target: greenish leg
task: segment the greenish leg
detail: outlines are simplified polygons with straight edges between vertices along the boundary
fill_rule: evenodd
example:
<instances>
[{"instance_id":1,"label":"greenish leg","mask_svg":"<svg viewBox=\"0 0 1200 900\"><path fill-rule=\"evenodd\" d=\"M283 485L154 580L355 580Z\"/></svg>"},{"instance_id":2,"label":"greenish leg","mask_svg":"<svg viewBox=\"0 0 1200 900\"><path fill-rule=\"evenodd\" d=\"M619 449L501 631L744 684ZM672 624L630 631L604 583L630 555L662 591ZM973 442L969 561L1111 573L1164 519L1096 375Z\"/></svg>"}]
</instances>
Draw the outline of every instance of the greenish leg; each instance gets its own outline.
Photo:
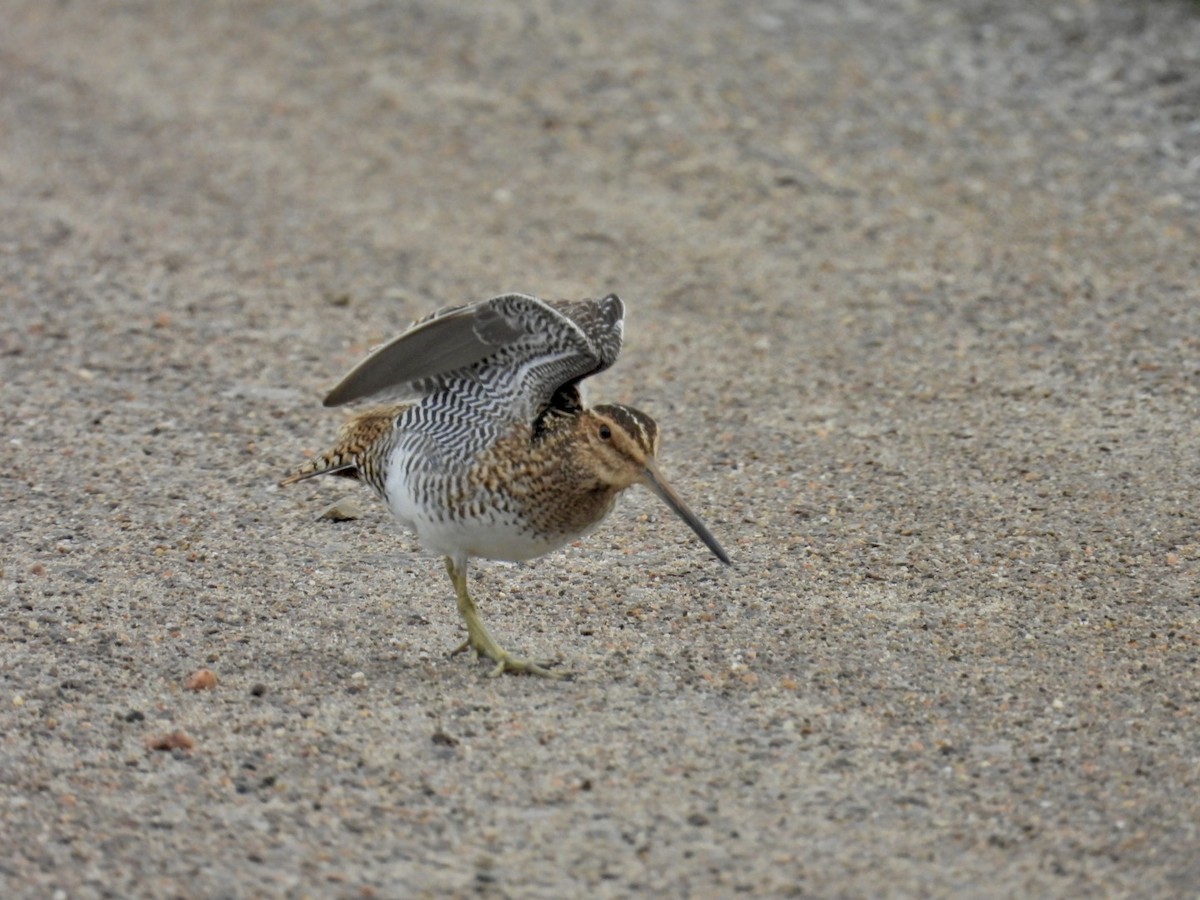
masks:
<instances>
[{"instance_id":1,"label":"greenish leg","mask_svg":"<svg viewBox=\"0 0 1200 900\"><path fill-rule=\"evenodd\" d=\"M560 679L566 677L565 673L552 671L540 663L514 656L499 646L484 624L473 601L469 595L467 587L466 564L458 568L450 557L445 557L445 566L456 591L458 610L467 627L469 638L452 653L468 651L474 656L483 656L496 662L496 666L489 675L493 678L507 672L536 675L542 677Z\"/></svg>"}]
</instances>

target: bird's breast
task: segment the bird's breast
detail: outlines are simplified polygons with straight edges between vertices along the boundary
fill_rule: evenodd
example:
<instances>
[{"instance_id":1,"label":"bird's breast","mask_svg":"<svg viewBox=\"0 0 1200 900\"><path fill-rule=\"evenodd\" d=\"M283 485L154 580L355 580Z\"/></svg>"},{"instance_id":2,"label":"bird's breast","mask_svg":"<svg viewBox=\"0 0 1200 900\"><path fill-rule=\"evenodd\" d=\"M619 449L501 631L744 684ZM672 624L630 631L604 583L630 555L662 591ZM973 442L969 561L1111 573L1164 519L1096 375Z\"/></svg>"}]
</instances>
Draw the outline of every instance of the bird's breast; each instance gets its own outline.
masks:
<instances>
[{"instance_id":1,"label":"bird's breast","mask_svg":"<svg viewBox=\"0 0 1200 900\"><path fill-rule=\"evenodd\" d=\"M396 518L413 529L427 549L447 555L464 555L518 561L538 557L576 539L594 528L612 508L617 493L583 477L562 445L532 440L532 429L524 425L515 427L463 464L448 463L420 440L399 440L392 452L383 496Z\"/></svg>"}]
</instances>

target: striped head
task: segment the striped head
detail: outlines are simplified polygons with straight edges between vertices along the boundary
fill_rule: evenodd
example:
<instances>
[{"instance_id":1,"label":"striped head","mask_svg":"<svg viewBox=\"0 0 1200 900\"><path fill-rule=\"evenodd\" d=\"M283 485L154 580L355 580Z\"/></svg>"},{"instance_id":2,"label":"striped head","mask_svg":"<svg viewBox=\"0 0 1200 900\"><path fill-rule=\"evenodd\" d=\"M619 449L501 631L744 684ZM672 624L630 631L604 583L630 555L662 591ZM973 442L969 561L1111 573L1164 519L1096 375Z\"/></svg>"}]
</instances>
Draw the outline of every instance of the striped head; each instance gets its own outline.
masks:
<instances>
[{"instance_id":1,"label":"striped head","mask_svg":"<svg viewBox=\"0 0 1200 900\"><path fill-rule=\"evenodd\" d=\"M618 405L599 405L584 413L581 421L587 448L588 467L602 483L619 491L640 482L648 462L652 463L657 456L659 435L657 423L648 415L630 407Z\"/></svg>"},{"instance_id":2,"label":"striped head","mask_svg":"<svg viewBox=\"0 0 1200 900\"><path fill-rule=\"evenodd\" d=\"M591 475L603 484L619 492L635 484L643 484L662 499L695 533L722 563L730 564L730 559L719 543L673 489L659 471L657 461L659 430L656 422L643 412L623 405L599 405L581 415L579 427L583 429L585 451L581 455Z\"/></svg>"}]
</instances>

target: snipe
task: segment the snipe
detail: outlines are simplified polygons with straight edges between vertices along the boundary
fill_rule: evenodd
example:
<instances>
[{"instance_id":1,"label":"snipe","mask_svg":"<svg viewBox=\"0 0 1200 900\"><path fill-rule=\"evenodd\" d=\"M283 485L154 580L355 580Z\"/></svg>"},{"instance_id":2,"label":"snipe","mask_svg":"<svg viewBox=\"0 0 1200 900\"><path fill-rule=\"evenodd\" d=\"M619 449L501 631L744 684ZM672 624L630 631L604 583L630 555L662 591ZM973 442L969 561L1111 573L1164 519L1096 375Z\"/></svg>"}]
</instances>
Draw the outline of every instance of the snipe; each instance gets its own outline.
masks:
<instances>
[{"instance_id":1,"label":"snipe","mask_svg":"<svg viewBox=\"0 0 1200 900\"><path fill-rule=\"evenodd\" d=\"M731 562L722 547L662 476L656 462L660 431L651 417L621 404L584 407L579 382L613 365L622 344L624 305L615 294L599 300L546 301L518 293L435 312L366 357L325 398L326 407L372 398L388 400L353 417L343 426L335 447L311 460L281 482L283 486L323 473L363 480L381 497L398 520L415 531L424 547L443 556L469 636L461 648L495 661L494 676L508 671L561 678L546 665L505 652L486 628L467 589L467 566L471 556L519 562L541 556L589 532L608 514L620 492L637 483L648 487L682 518L723 564Z\"/></svg>"}]
</instances>

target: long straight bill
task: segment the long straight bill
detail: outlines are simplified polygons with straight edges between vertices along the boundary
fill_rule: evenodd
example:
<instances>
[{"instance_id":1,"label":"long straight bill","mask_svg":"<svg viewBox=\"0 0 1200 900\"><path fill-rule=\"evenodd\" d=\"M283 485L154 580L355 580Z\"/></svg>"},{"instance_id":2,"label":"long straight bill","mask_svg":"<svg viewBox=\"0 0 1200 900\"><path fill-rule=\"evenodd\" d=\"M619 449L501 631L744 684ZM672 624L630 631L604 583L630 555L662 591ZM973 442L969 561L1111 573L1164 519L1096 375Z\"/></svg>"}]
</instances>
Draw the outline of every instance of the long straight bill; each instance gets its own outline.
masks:
<instances>
[{"instance_id":1,"label":"long straight bill","mask_svg":"<svg viewBox=\"0 0 1200 900\"><path fill-rule=\"evenodd\" d=\"M652 462L646 468L642 483L666 503L695 533L721 562L727 565L731 564L730 558L718 541L660 474Z\"/></svg>"}]
</instances>

